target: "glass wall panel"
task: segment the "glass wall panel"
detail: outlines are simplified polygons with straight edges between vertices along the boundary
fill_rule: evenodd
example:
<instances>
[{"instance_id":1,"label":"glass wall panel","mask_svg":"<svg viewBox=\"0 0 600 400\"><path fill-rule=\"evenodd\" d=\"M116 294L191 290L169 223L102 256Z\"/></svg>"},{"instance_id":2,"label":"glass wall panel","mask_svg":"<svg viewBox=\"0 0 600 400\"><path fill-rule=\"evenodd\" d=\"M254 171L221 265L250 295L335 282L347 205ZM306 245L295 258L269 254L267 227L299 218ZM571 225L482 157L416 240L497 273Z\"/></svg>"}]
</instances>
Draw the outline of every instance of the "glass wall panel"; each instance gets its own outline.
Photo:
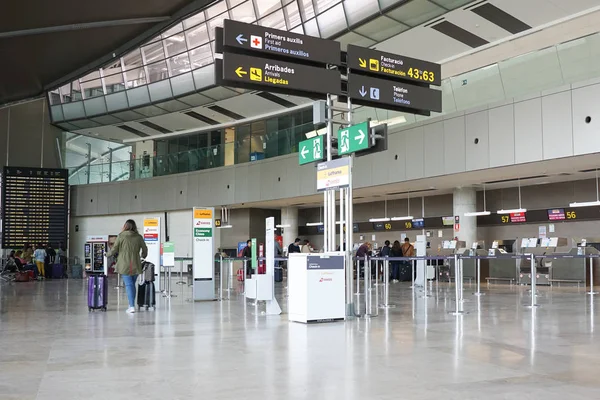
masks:
<instances>
[{"instance_id":1,"label":"glass wall panel","mask_svg":"<svg viewBox=\"0 0 600 400\"><path fill-rule=\"evenodd\" d=\"M222 14L227 11L227 5L225 1L218 1L213 5L206 10L206 14L208 20L214 17Z\"/></svg>"},{"instance_id":2,"label":"glass wall panel","mask_svg":"<svg viewBox=\"0 0 600 400\"><path fill-rule=\"evenodd\" d=\"M251 129L250 125L244 125L236 127L236 133L235 137L236 141L235 152L235 164L250 162L250 153Z\"/></svg>"},{"instance_id":3,"label":"glass wall panel","mask_svg":"<svg viewBox=\"0 0 600 400\"><path fill-rule=\"evenodd\" d=\"M342 3L341 2L341 0L313 0L315 7L315 12L318 14L323 13L336 4ZM365 0L358 0L362 2L367 1ZM339 14L340 18L344 14Z\"/></svg>"},{"instance_id":4,"label":"glass wall panel","mask_svg":"<svg viewBox=\"0 0 600 400\"><path fill-rule=\"evenodd\" d=\"M184 53L177 56L173 57L168 60L168 64L170 71L171 76L176 76L183 73L188 72L191 70L189 57L188 53Z\"/></svg>"},{"instance_id":5,"label":"glass wall panel","mask_svg":"<svg viewBox=\"0 0 600 400\"><path fill-rule=\"evenodd\" d=\"M255 11L251 0L249 0L244 3L230 10L231 16L232 19L238 21L248 23L252 23L256 21Z\"/></svg>"},{"instance_id":6,"label":"glass wall panel","mask_svg":"<svg viewBox=\"0 0 600 400\"><path fill-rule=\"evenodd\" d=\"M84 96L86 99L104 95L101 78L81 83L81 87L84 93Z\"/></svg>"},{"instance_id":7,"label":"glass wall panel","mask_svg":"<svg viewBox=\"0 0 600 400\"><path fill-rule=\"evenodd\" d=\"M281 8L281 4L280 0L254 0L254 4L255 4L259 19L260 18L264 17Z\"/></svg>"},{"instance_id":8,"label":"glass wall panel","mask_svg":"<svg viewBox=\"0 0 600 400\"><path fill-rule=\"evenodd\" d=\"M170 36L170 37L164 40L164 43L166 51L166 56L170 57L174 56L186 51L187 49L185 36L183 32Z\"/></svg>"},{"instance_id":9,"label":"glass wall panel","mask_svg":"<svg viewBox=\"0 0 600 400\"><path fill-rule=\"evenodd\" d=\"M122 58L123 62L123 66L124 70L127 70L139 67L143 65L144 64L142 60L141 51L139 48L132 51L126 55Z\"/></svg>"},{"instance_id":10,"label":"glass wall panel","mask_svg":"<svg viewBox=\"0 0 600 400\"><path fill-rule=\"evenodd\" d=\"M191 69L196 69L209 64L213 63L213 57L211 49L209 44L204 45L194 49L189 52L189 56L191 65Z\"/></svg>"},{"instance_id":11,"label":"glass wall panel","mask_svg":"<svg viewBox=\"0 0 600 400\"><path fill-rule=\"evenodd\" d=\"M183 30L183 26L181 22L179 22L169 29L162 34L162 38L167 38L180 32Z\"/></svg>"},{"instance_id":12,"label":"glass wall panel","mask_svg":"<svg viewBox=\"0 0 600 400\"><path fill-rule=\"evenodd\" d=\"M329 37L347 28L346 20L344 16L343 7L341 3L321 14L317 17L320 33L322 37Z\"/></svg>"},{"instance_id":13,"label":"glass wall panel","mask_svg":"<svg viewBox=\"0 0 600 400\"><path fill-rule=\"evenodd\" d=\"M284 7L284 13L287 25L290 29L294 28L300 25L302 21L300 16L300 12L298 6L298 2L294 1Z\"/></svg>"},{"instance_id":14,"label":"glass wall panel","mask_svg":"<svg viewBox=\"0 0 600 400\"><path fill-rule=\"evenodd\" d=\"M148 82L154 82L159 81L165 79L169 77L168 72L167 66L165 61L160 61L156 63L147 66L148 74Z\"/></svg>"},{"instance_id":15,"label":"glass wall panel","mask_svg":"<svg viewBox=\"0 0 600 400\"><path fill-rule=\"evenodd\" d=\"M208 30L206 24L201 24L191 29L185 33L187 38L189 48L192 49L198 46L209 42Z\"/></svg>"},{"instance_id":16,"label":"glass wall panel","mask_svg":"<svg viewBox=\"0 0 600 400\"><path fill-rule=\"evenodd\" d=\"M278 10L260 20L259 21L259 25L276 29L283 30L287 30L284 16L282 10Z\"/></svg>"},{"instance_id":17,"label":"glass wall panel","mask_svg":"<svg viewBox=\"0 0 600 400\"><path fill-rule=\"evenodd\" d=\"M165 58L162 40L143 47L141 49L143 57L144 63L148 64L158 60L161 60Z\"/></svg>"},{"instance_id":18,"label":"glass wall panel","mask_svg":"<svg viewBox=\"0 0 600 400\"><path fill-rule=\"evenodd\" d=\"M306 21L314 17L315 15L314 9L313 5L312 0L298 0L301 13L302 17L303 20Z\"/></svg>"},{"instance_id":19,"label":"glass wall panel","mask_svg":"<svg viewBox=\"0 0 600 400\"><path fill-rule=\"evenodd\" d=\"M130 88L139 86L147 83L146 79L146 75L144 67L139 67L141 68L136 68L129 70L125 73L127 81L126 82L126 88Z\"/></svg>"},{"instance_id":20,"label":"glass wall panel","mask_svg":"<svg viewBox=\"0 0 600 400\"><path fill-rule=\"evenodd\" d=\"M193 27L201 23L205 22L205 15L203 11L189 17L183 21L183 23L184 29L188 29Z\"/></svg>"}]
</instances>

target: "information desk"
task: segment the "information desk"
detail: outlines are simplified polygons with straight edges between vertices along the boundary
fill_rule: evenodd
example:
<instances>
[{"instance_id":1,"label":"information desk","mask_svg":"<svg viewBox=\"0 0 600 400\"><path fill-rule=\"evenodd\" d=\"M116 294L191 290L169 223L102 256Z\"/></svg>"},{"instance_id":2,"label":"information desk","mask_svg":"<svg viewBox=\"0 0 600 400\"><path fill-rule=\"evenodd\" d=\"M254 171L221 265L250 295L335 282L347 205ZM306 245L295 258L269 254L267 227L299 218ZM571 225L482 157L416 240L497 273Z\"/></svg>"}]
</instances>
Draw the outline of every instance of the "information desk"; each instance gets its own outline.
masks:
<instances>
[{"instance_id":1,"label":"information desk","mask_svg":"<svg viewBox=\"0 0 600 400\"><path fill-rule=\"evenodd\" d=\"M289 319L291 321L306 323L340 321L345 319L345 258L344 253L338 252L315 254L298 253L290 254L288 260L288 273Z\"/></svg>"}]
</instances>

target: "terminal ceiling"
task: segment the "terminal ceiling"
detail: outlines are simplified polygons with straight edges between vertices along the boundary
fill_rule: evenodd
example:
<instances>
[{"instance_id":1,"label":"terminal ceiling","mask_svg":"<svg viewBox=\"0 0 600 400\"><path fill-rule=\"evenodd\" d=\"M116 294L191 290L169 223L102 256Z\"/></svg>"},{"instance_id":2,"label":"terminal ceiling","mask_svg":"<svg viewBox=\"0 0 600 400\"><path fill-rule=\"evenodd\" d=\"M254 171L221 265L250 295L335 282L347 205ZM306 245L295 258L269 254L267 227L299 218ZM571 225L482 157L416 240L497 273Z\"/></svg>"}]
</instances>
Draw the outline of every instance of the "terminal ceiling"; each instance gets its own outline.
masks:
<instances>
[{"instance_id":1,"label":"terminal ceiling","mask_svg":"<svg viewBox=\"0 0 600 400\"><path fill-rule=\"evenodd\" d=\"M444 78L481 67L469 62L474 54L492 51L499 60L490 60L491 63L520 55L533 49L518 48L511 42L535 32L541 36L543 31L555 28L557 44L569 39L561 40L558 34L562 24L578 15L598 11L600 5L597 0L571 0L567 2L559 0L488 0L471 2L448 0L413 0L350 27L331 38L341 41L343 49L348 42L408 56L446 64L453 63L452 68L442 68ZM285 110L285 106L248 92L222 88L211 88L175 101L182 109L175 112L167 112L156 105L149 106L153 110L133 111L128 115L129 120L111 125L94 123L78 130L76 121L69 125L72 131L116 141L158 138L165 133L191 130L211 125L188 115L192 111L217 123L234 122L234 118L214 110L226 109L239 117L247 118L267 112ZM384 30L405 26L401 32L383 40ZM290 106L311 103L309 99L289 98ZM410 21L403 19L405 15L415 15L415 10L421 10ZM463 4L451 12L446 8L457 4ZM131 129L123 130L117 126L126 126L141 134L136 135ZM347 4L363 0L346 0ZM162 128L159 132L152 125ZM541 48L549 45L540 43ZM139 124L146 121L152 124ZM364 4L377 1L369 0ZM478 8L487 5L483 10Z\"/></svg>"},{"instance_id":2,"label":"terminal ceiling","mask_svg":"<svg viewBox=\"0 0 600 400\"><path fill-rule=\"evenodd\" d=\"M215 0L114 0L92 1L68 0L36 0L28 1L4 0L0 17L0 52L2 59L0 66L0 105L40 95L52 84L77 71L82 75L94 65L98 67L109 61L113 53L119 53L122 49L138 45L148 38L154 30L161 31L180 16L205 6Z\"/></svg>"}]
</instances>

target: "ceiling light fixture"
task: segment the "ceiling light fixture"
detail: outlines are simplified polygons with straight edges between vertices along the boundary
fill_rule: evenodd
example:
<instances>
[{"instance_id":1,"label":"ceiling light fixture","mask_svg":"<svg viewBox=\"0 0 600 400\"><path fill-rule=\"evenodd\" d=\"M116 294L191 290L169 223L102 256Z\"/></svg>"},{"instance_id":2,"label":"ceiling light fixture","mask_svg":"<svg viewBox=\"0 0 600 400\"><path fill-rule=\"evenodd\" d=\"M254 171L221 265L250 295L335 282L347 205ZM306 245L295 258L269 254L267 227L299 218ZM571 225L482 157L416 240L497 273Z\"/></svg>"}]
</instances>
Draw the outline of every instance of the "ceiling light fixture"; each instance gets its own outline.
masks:
<instances>
[{"instance_id":1,"label":"ceiling light fixture","mask_svg":"<svg viewBox=\"0 0 600 400\"><path fill-rule=\"evenodd\" d=\"M234 226L227 224L229 225L224 225L217 228L219 229L229 229L233 227Z\"/></svg>"},{"instance_id":2,"label":"ceiling light fixture","mask_svg":"<svg viewBox=\"0 0 600 400\"><path fill-rule=\"evenodd\" d=\"M465 218L466 217L470 217L485 216L491 215L491 211L487 211L486 202L486 192L485 183L483 186L483 193L484 211L472 212L470 212L464 213Z\"/></svg>"},{"instance_id":3,"label":"ceiling light fixture","mask_svg":"<svg viewBox=\"0 0 600 400\"><path fill-rule=\"evenodd\" d=\"M289 228L292 226L289 224L279 224L274 227L278 228Z\"/></svg>"},{"instance_id":4,"label":"ceiling light fixture","mask_svg":"<svg viewBox=\"0 0 600 400\"><path fill-rule=\"evenodd\" d=\"M521 193L520 180L519 178L518 185L518 190L519 208L517 209L502 209L497 211L497 214L505 214L520 213L524 213L528 210L522 207L521 198Z\"/></svg>"},{"instance_id":5,"label":"ceiling light fixture","mask_svg":"<svg viewBox=\"0 0 600 400\"><path fill-rule=\"evenodd\" d=\"M596 201L580 202L576 202L570 203L570 207L583 207L600 206L599 184L598 179L598 171L597 168L595 172L596 174L596 193L597 197Z\"/></svg>"},{"instance_id":6,"label":"ceiling light fixture","mask_svg":"<svg viewBox=\"0 0 600 400\"><path fill-rule=\"evenodd\" d=\"M322 215L322 209L323 208L319 207L320 217L321 218L319 218L321 222L312 222L306 223L306 226L310 227L317 226L322 226L324 225Z\"/></svg>"}]
</instances>

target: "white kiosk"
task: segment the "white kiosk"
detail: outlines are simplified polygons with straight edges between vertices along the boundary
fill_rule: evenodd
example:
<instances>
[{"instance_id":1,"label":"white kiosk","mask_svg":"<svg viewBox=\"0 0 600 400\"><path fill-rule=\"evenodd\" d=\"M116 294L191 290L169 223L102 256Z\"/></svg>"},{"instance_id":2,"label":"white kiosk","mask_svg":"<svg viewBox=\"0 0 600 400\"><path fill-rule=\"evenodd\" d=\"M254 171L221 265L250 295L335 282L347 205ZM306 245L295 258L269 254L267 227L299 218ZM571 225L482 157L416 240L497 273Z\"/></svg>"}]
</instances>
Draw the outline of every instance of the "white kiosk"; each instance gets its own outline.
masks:
<instances>
[{"instance_id":1,"label":"white kiosk","mask_svg":"<svg viewBox=\"0 0 600 400\"><path fill-rule=\"evenodd\" d=\"M345 300L345 257L343 252L319 253L318 254L302 253L290 254L288 260L288 295L289 321L306 323L340 321L345 320L346 309Z\"/></svg>"}]
</instances>

